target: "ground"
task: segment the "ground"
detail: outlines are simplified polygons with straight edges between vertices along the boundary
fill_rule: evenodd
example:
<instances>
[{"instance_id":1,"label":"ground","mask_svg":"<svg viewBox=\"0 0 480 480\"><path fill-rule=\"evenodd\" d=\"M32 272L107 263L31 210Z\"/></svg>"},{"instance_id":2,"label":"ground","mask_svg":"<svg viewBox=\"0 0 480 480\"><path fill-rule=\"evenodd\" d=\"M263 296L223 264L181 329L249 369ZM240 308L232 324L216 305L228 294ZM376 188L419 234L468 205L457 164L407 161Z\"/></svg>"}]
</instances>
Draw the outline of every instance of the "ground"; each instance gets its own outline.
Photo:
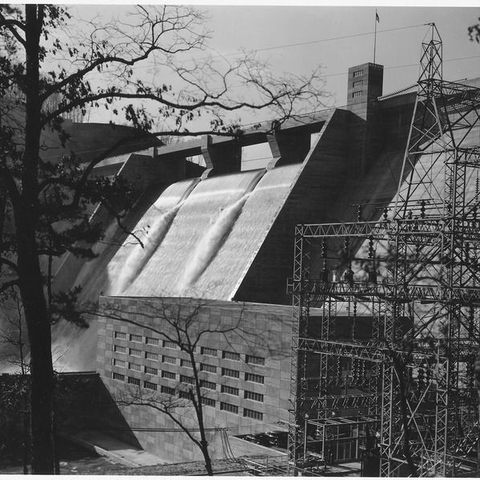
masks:
<instances>
[{"instance_id":1,"label":"ground","mask_svg":"<svg viewBox=\"0 0 480 480\"><path fill-rule=\"evenodd\" d=\"M65 475L175 475L205 475L205 470L203 462L193 462L133 468L126 467L117 463L106 457L100 456L94 452L76 444L68 440L62 439L60 446L60 474ZM0 456L0 475L9 474L13 475L18 474L23 474L22 453L20 452L16 455ZM230 461L219 461L214 463L214 469L217 474L226 473L233 475L241 475L241 465Z\"/></svg>"}]
</instances>

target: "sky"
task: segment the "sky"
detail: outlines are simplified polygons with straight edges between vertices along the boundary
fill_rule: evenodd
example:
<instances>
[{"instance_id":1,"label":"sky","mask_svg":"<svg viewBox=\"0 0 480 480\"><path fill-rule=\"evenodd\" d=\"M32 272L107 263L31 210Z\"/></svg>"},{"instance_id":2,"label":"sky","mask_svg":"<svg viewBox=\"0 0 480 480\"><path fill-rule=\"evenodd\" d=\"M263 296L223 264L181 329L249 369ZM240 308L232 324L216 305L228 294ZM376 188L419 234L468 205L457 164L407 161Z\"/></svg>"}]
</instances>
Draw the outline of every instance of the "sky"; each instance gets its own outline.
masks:
<instances>
[{"instance_id":1,"label":"sky","mask_svg":"<svg viewBox=\"0 0 480 480\"><path fill-rule=\"evenodd\" d=\"M459 79L480 77L480 44L469 40L468 27L476 22L480 15L480 0L475 6L441 7L362 6L280 5L195 5L208 13L210 20L207 25L212 37L210 43L212 52L232 59L240 50L255 51L260 59L268 61L273 72L278 74L289 72L297 75L306 74L320 66L326 82L325 89L329 96L325 100L326 106L340 107L346 103L347 71L349 67L373 61L375 48L375 62L384 65L384 95L414 84L418 77L422 42L430 33L429 23L435 23L443 42L444 79L454 81ZM98 5L72 5L84 17L98 11L107 18L126 6ZM375 21L377 12L379 21Z\"/></svg>"},{"instance_id":2,"label":"sky","mask_svg":"<svg viewBox=\"0 0 480 480\"><path fill-rule=\"evenodd\" d=\"M257 51L260 57L268 59L275 71L287 70L294 73L304 73L320 65L327 81L326 90L333 96L332 100L336 106L345 105L346 99L347 71L349 67L373 61L376 25L377 29L375 55L375 62L384 65L384 93L389 93L415 83L418 77L422 40L431 33L428 23L435 23L443 42L444 79L453 81L458 79L480 77L480 45L469 40L468 27L476 22L480 14L480 2L477 8L433 7L379 7L271 6L267 7L229 6L212 6L208 8L211 14L212 42L222 55L234 52L239 48ZM377 12L380 22L374 21Z\"/></svg>"},{"instance_id":3,"label":"sky","mask_svg":"<svg viewBox=\"0 0 480 480\"><path fill-rule=\"evenodd\" d=\"M392 93L415 84L419 75L422 41L428 41L431 35L431 23L435 24L443 43L443 79L451 81L480 77L480 44L470 41L467 28L476 23L480 16L480 0L469 1L463 6L437 6L439 1L422 6L392 6L383 3L379 0L372 5L355 6L341 5L337 2L333 5L319 5L319 0L309 0L310 5L282 5L278 2L260 5L250 0L253 5L235 5L200 4L194 0L195 6L208 14L210 20L206 26L211 31L210 49L212 54L226 57L230 61L243 50L256 53L259 59L268 62L273 73L280 75L285 72L297 75L306 75L319 67L324 78L326 95L322 104L316 106L315 111L334 106L340 108L346 104L348 68L368 62L374 62L384 66L384 94ZM266 145L244 149L243 159L248 168L261 168L269 159L271 154ZM129 5L75 5L71 8L76 8L80 17L88 17L99 12L107 19ZM93 111L89 121L118 121L110 112L101 109ZM243 127L259 120L243 115L240 120ZM145 82L153 81L154 73L145 68Z\"/></svg>"}]
</instances>

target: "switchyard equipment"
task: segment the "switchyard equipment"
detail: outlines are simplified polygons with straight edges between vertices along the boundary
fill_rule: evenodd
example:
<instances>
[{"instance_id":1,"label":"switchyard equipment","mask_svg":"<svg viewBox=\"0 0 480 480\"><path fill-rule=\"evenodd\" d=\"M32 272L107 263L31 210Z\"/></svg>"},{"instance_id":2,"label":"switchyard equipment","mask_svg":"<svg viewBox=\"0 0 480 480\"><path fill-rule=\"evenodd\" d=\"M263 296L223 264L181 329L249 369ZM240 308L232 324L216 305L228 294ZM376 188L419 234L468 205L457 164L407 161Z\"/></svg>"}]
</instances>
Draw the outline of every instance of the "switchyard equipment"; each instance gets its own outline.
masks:
<instances>
[{"instance_id":1,"label":"switchyard equipment","mask_svg":"<svg viewBox=\"0 0 480 480\"><path fill-rule=\"evenodd\" d=\"M379 476L471 476L479 472L476 457L478 437L478 393L475 378L475 361L479 352L480 332L480 209L480 89L464 84L444 81L442 73L442 41L433 23L428 38L423 43L417 93L398 192L390 209L386 209L381 219L348 223L297 225L292 290L294 310L292 349L291 395L292 403L289 436L289 463L293 474L298 472L310 452L317 451L327 465L338 457L379 458ZM355 452L344 453L354 445Z\"/></svg>"}]
</instances>

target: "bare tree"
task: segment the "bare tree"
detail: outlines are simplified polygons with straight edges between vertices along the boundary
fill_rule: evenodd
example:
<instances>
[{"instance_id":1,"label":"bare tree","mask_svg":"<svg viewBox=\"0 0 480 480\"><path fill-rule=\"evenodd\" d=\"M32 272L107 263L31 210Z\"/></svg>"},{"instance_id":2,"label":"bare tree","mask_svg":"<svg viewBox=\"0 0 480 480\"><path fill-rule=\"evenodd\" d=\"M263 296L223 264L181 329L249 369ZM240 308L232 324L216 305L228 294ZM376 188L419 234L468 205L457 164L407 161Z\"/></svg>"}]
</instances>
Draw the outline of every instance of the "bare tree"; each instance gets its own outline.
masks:
<instances>
[{"instance_id":1,"label":"bare tree","mask_svg":"<svg viewBox=\"0 0 480 480\"><path fill-rule=\"evenodd\" d=\"M81 20L72 18L68 8L56 5L26 4L0 6L0 218L1 292L15 284L20 290L28 334L31 365L31 393L32 465L34 473L53 473L53 405L54 375L51 354L51 333L52 309L59 311L58 301L72 305L76 294L52 295L44 289L47 273L41 263L42 256L57 258L68 252L78 255L92 256L91 245L102 235L103 225L89 223L89 206L100 203L119 224L134 201L133 191L122 179L92 178L93 167L129 143L150 140L152 134L178 136L215 132L219 135L241 135L241 130L224 115L233 112L270 110L280 122L314 103L316 108L321 98L323 83L316 72L304 78L289 75L275 79L263 65L251 56L243 57L232 64L221 63L205 55L208 35L204 28L205 15L195 9L179 6L138 7L114 21L101 24L95 21L81 25L81 31L75 32ZM64 117L78 111L85 113L96 106L111 109L114 115L134 128L129 138L107 143L99 154L93 155L75 149L65 128ZM65 156L47 160L49 143L55 136L60 146L68 147ZM143 79L139 68L146 63L155 71L155 82L148 84ZM162 119L162 131L154 132L155 117ZM204 123L192 129L198 119ZM238 88L239 81L246 88Z\"/></svg>"},{"instance_id":2,"label":"bare tree","mask_svg":"<svg viewBox=\"0 0 480 480\"><path fill-rule=\"evenodd\" d=\"M174 345L187 355L189 364L192 370L192 375L187 382L180 382L174 392L166 393L147 392L144 388L132 388L126 393L116 399L121 405L144 406L149 407L161 412L169 417L190 439L201 450L208 475L213 475L212 463L208 448L207 434L204 416L203 405L204 399L208 392L204 387L200 365L197 359L199 346L206 337L211 338L219 335L228 340L228 335L234 332L238 333L242 320L242 311L235 326L214 325L207 316L202 315L202 311L206 308L209 302L199 299L191 299L185 302L178 298L172 302L161 300L155 305L150 307L150 313L142 313L140 321L133 320L124 313L113 308L107 304L101 315L138 327L145 328ZM181 414L189 408L194 409L198 429L199 439L192 430Z\"/></svg>"},{"instance_id":3,"label":"bare tree","mask_svg":"<svg viewBox=\"0 0 480 480\"><path fill-rule=\"evenodd\" d=\"M208 475L213 475L212 463L209 451L208 431L213 427L206 424L204 413L204 405L210 397L211 390L206 380L208 373L200 369L201 357L201 346L210 345L229 345L233 352L236 344L249 345L253 352L264 351L277 356L284 349L283 340L279 338L272 342L274 335L270 333L270 342L264 332L248 327L247 314L244 305L237 305L238 310L231 324L212 322L210 311L215 302L201 299L159 299L151 302L134 315L129 315L117 308L114 300L106 300L105 305L101 308L100 315L108 321L131 325L153 333L160 338L168 342L186 355L186 359L191 375L177 383L174 389L170 388L160 393L152 383L149 387L128 385L125 390L116 395L116 400L121 406L141 406L151 408L162 413L171 419L201 451L205 462L205 468ZM193 409L195 422L185 413Z\"/></svg>"}]
</instances>

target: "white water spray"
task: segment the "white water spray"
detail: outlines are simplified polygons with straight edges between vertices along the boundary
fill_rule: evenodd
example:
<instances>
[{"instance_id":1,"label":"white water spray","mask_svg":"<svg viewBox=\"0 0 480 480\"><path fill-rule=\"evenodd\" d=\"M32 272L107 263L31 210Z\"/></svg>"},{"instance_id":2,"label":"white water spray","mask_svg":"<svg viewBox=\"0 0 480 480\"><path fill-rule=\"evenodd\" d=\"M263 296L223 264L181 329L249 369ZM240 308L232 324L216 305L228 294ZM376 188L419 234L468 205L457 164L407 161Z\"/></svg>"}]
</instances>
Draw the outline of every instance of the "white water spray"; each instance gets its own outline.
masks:
<instances>
[{"instance_id":1,"label":"white water spray","mask_svg":"<svg viewBox=\"0 0 480 480\"><path fill-rule=\"evenodd\" d=\"M134 246L133 250L129 255L125 263L121 268L116 279L115 278L111 290L111 295L120 295L126 290L135 279L163 240L169 229L178 211L184 202L181 202L155 220L148 233L144 241L143 247L138 243Z\"/></svg>"},{"instance_id":2,"label":"white water spray","mask_svg":"<svg viewBox=\"0 0 480 480\"><path fill-rule=\"evenodd\" d=\"M223 210L198 244L186 267L180 283L180 287L182 291L191 286L202 274L219 250L224 242L241 212L242 208L250 194L248 193L234 203Z\"/></svg>"}]
</instances>

